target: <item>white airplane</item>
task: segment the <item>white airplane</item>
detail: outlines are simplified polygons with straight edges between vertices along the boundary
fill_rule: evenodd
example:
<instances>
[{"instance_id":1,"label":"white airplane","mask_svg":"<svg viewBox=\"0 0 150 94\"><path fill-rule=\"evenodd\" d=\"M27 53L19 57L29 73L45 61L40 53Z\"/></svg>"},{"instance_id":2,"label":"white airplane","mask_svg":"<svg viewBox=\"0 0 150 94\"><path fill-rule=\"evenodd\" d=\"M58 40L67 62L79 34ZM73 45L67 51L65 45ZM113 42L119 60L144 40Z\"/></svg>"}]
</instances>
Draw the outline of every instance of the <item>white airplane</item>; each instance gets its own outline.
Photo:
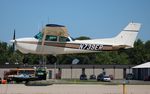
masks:
<instances>
[{"instance_id":1,"label":"white airplane","mask_svg":"<svg viewBox=\"0 0 150 94\"><path fill-rule=\"evenodd\" d=\"M14 39L10 41L13 42L18 50L25 54L31 53L32 54L49 55L47 54L55 55L53 56L60 54L64 54L83 53L99 52L104 51L110 51L122 49L132 48L136 39L139 29L140 31L141 24L139 23L129 23L118 35L112 38L97 39L85 40L73 40L69 35L65 26L54 24L47 24L42 30L42 32L40 32L36 35L34 37L28 38L24 38Z\"/></svg>"}]
</instances>

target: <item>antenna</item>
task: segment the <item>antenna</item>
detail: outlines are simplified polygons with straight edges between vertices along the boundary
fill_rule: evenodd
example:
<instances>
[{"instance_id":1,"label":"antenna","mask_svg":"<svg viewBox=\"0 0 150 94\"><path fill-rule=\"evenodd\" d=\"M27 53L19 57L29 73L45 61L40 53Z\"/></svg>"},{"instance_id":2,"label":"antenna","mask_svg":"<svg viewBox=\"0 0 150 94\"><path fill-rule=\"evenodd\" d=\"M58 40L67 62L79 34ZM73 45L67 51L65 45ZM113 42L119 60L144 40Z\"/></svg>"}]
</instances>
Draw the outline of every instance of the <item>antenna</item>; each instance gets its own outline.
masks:
<instances>
[{"instance_id":1,"label":"antenna","mask_svg":"<svg viewBox=\"0 0 150 94\"><path fill-rule=\"evenodd\" d=\"M133 23L133 20L130 22Z\"/></svg>"}]
</instances>

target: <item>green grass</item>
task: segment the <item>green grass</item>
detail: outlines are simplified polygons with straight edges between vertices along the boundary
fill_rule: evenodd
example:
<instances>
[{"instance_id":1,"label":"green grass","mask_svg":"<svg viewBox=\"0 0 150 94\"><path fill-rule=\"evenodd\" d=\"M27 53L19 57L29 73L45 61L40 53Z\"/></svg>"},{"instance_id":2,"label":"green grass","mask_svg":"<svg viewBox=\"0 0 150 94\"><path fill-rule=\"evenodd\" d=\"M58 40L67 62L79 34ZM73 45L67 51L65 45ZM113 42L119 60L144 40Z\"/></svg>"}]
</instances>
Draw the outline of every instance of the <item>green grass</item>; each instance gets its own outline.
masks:
<instances>
[{"instance_id":1,"label":"green grass","mask_svg":"<svg viewBox=\"0 0 150 94\"><path fill-rule=\"evenodd\" d=\"M112 84L112 82L105 82L94 80L86 80L72 79L62 79L60 80L56 80L54 84Z\"/></svg>"}]
</instances>

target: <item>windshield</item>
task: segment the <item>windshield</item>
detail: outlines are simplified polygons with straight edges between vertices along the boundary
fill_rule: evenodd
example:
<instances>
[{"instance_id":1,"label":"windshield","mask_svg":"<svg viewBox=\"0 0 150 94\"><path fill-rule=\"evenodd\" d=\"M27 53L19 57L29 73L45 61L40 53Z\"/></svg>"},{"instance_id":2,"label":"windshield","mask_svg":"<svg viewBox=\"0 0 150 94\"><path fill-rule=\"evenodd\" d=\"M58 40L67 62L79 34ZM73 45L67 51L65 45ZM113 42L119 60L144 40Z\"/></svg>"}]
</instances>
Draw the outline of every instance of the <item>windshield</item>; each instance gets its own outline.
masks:
<instances>
[{"instance_id":1,"label":"windshield","mask_svg":"<svg viewBox=\"0 0 150 94\"><path fill-rule=\"evenodd\" d=\"M33 37L39 40L42 40L43 36L44 35L40 32Z\"/></svg>"}]
</instances>

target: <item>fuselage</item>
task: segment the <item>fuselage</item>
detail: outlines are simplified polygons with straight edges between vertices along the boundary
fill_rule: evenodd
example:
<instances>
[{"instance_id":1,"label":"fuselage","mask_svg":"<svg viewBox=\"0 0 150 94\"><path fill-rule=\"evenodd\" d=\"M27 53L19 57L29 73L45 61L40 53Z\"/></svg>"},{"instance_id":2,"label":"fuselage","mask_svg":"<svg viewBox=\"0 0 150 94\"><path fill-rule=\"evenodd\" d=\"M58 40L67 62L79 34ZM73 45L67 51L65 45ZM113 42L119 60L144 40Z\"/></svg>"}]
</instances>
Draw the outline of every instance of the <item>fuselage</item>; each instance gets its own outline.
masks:
<instances>
[{"instance_id":1,"label":"fuselage","mask_svg":"<svg viewBox=\"0 0 150 94\"><path fill-rule=\"evenodd\" d=\"M103 45L96 46L94 50L94 47L92 52L92 50L89 50L93 48L88 47L84 44L79 43L74 41L64 42L60 42L48 41L44 41L44 43L42 43L42 41L37 39L33 37L34 38L24 38L16 39L17 43L16 44L16 49L17 49L23 53L28 54L28 53L37 54L51 54L55 55L60 54L78 53L94 52L96 52L96 50L100 50L102 46Z\"/></svg>"},{"instance_id":2,"label":"fuselage","mask_svg":"<svg viewBox=\"0 0 150 94\"><path fill-rule=\"evenodd\" d=\"M28 54L26 53L39 54L50 54L55 55L60 54L64 54L81 53L89 53L94 52L107 51L116 50L122 48L121 44L120 46L116 46L114 45L113 47L113 42L109 43L109 41L110 40L105 40L105 43L100 43L100 40L96 41L98 40L74 40L76 41L68 40L67 42L51 41L45 41L39 40L33 37L34 38L24 38L16 39L17 43L16 41L16 48L23 53ZM107 41L107 45L106 42Z\"/></svg>"},{"instance_id":3,"label":"fuselage","mask_svg":"<svg viewBox=\"0 0 150 94\"><path fill-rule=\"evenodd\" d=\"M120 49L125 48L132 48L137 36L139 30L141 26L141 24L139 23L129 23L117 36L110 38L99 39L85 40L72 40L72 39L67 32L67 30L65 27L65 26L53 24L47 24L45 28L44 28L42 32L40 32L33 37L29 38L21 38L13 40L12 42L14 42L16 46L16 50L17 49L23 53L26 54L30 53L33 54L43 54L45 55L50 54L54 55L63 54L84 53L98 52L105 51L111 51Z\"/></svg>"}]
</instances>

